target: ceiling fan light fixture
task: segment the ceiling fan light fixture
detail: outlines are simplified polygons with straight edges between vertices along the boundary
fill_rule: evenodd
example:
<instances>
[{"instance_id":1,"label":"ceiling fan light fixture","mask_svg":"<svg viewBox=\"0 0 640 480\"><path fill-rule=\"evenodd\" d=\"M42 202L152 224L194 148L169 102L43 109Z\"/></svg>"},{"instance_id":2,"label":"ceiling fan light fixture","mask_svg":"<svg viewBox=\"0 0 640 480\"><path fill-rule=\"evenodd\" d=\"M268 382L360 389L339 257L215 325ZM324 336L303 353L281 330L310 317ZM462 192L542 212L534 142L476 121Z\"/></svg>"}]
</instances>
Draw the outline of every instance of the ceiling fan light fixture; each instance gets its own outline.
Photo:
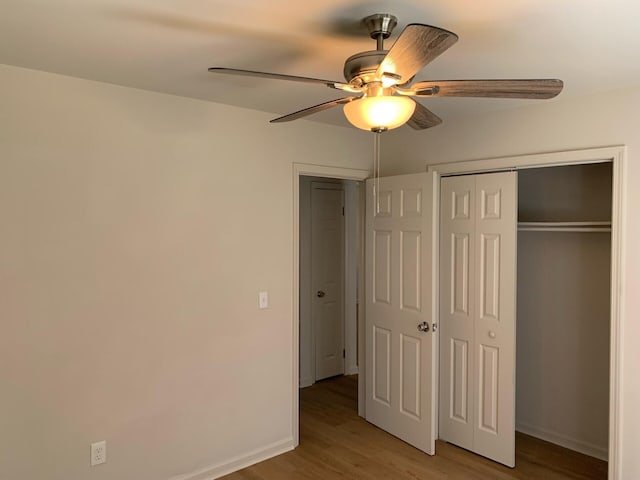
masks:
<instances>
[{"instance_id":1,"label":"ceiling fan light fixture","mask_svg":"<svg viewBox=\"0 0 640 480\"><path fill-rule=\"evenodd\" d=\"M413 100L407 97L388 95L382 96L364 97L345 104L343 108L345 116L350 123L361 130L373 131L390 130L401 126L409 120L414 112L416 104Z\"/></svg>"}]
</instances>

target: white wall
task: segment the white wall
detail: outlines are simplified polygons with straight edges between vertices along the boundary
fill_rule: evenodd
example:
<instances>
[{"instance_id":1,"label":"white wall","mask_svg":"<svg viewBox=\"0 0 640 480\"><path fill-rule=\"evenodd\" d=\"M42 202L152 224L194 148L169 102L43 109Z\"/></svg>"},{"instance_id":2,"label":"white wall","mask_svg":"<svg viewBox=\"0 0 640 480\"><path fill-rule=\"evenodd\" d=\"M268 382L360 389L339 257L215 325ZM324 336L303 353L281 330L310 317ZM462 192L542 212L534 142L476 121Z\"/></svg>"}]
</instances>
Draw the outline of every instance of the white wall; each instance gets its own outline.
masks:
<instances>
[{"instance_id":1,"label":"white wall","mask_svg":"<svg viewBox=\"0 0 640 480\"><path fill-rule=\"evenodd\" d=\"M550 101L542 101L529 107L487 114L481 117L473 117L455 121L444 119L444 124L429 131L415 132L404 128L389 133L383 140L383 175L424 171L426 164L447 162L624 144L628 146L627 167L625 174L627 186L624 202L626 210L624 240L626 246L624 266L624 287L626 295L623 307L622 404L622 424L621 479L640 478L640 457L635 450L640 441L640 382L640 321L640 296L636 294L640 289L640 249L636 248L640 238L640 217L636 213L640 207L640 139L638 133L638 113L640 109L640 88L632 88L574 99L560 97Z\"/></svg>"},{"instance_id":2,"label":"white wall","mask_svg":"<svg viewBox=\"0 0 640 480\"><path fill-rule=\"evenodd\" d=\"M368 169L370 161L365 136L353 135L352 131L303 121L285 125L268 125L268 114L0 65L0 381L0 478L13 480L114 479L158 480L189 477L189 472L207 471L254 451L271 453L291 446L292 311L293 161ZM107 464L89 468L89 443L105 439L109 442ZM271 305L266 311L256 308L259 290L268 290Z\"/></svg>"},{"instance_id":3,"label":"white wall","mask_svg":"<svg viewBox=\"0 0 640 480\"><path fill-rule=\"evenodd\" d=\"M516 429L538 437L605 460L608 451L609 377L610 234L601 233L518 232L518 244L516 386Z\"/></svg>"}]
</instances>

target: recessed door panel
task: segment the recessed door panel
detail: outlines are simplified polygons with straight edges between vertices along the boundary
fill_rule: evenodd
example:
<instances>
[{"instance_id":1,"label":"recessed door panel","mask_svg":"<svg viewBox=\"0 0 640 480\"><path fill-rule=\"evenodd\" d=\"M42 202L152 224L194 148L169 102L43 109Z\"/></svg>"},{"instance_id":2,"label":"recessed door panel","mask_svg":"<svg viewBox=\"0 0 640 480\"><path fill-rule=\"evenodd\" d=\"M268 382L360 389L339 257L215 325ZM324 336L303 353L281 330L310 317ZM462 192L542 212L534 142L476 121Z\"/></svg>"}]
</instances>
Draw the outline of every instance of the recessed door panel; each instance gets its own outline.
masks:
<instances>
[{"instance_id":1,"label":"recessed door panel","mask_svg":"<svg viewBox=\"0 0 640 480\"><path fill-rule=\"evenodd\" d=\"M497 189L495 190L481 190L481 219L485 220L488 219L501 219L501 189Z\"/></svg>"},{"instance_id":2,"label":"recessed door panel","mask_svg":"<svg viewBox=\"0 0 640 480\"><path fill-rule=\"evenodd\" d=\"M376 204L376 217L390 217L392 214L392 192L388 190L381 190L378 195L378 198L374 200Z\"/></svg>"},{"instance_id":3,"label":"recessed door panel","mask_svg":"<svg viewBox=\"0 0 640 480\"><path fill-rule=\"evenodd\" d=\"M391 352L391 331L374 326L373 341L373 355L374 385L373 384L374 399L388 406L390 405L390 382Z\"/></svg>"},{"instance_id":4,"label":"recessed door panel","mask_svg":"<svg viewBox=\"0 0 640 480\"><path fill-rule=\"evenodd\" d=\"M422 189L417 189L406 189L402 190L401 195L402 199L401 204L401 217L414 217L422 215Z\"/></svg>"},{"instance_id":5,"label":"recessed door panel","mask_svg":"<svg viewBox=\"0 0 640 480\"><path fill-rule=\"evenodd\" d=\"M498 432L497 418L498 410L498 381L499 349L492 346L480 345L479 352L479 380L478 417L479 421L478 428L490 433L497 434Z\"/></svg>"},{"instance_id":6,"label":"recessed door panel","mask_svg":"<svg viewBox=\"0 0 640 480\"><path fill-rule=\"evenodd\" d=\"M391 231L374 231L374 255L373 262L374 290L373 301L387 304L391 303L391 252L392 242Z\"/></svg>"},{"instance_id":7,"label":"recessed door panel","mask_svg":"<svg viewBox=\"0 0 640 480\"><path fill-rule=\"evenodd\" d=\"M421 258L421 232L400 231L401 241L401 272L400 276L401 282L401 308L406 309L410 309L419 312L421 308Z\"/></svg>"},{"instance_id":8,"label":"recessed door panel","mask_svg":"<svg viewBox=\"0 0 640 480\"><path fill-rule=\"evenodd\" d=\"M450 267L451 271L451 313L461 314L465 316L469 314L469 249L470 244L468 233L455 233L451 235L451 248L452 254Z\"/></svg>"},{"instance_id":9,"label":"recessed door panel","mask_svg":"<svg viewBox=\"0 0 640 480\"><path fill-rule=\"evenodd\" d=\"M470 204L471 200L471 190L463 191L459 191L455 190L451 192L452 201L451 204L451 220L463 220L470 219L471 212L471 208Z\"/></svg>"},{"instance_id":10,"label":"recessed door panel","mask_svg":"<svg viewBox=\"0 0 640 480\"><path fill-rule=\"evenodd\" d=\"M420 353L420 339L405 335L400 335L401 359L400 386L400 406L401 412L416 419L420 419Z\"/></svg>"},{"instance_id":11,"label":"recessed door panel","mask_svg":"<svg viewBox=\"0 0 640 480\"><path fill-rule=\"evenodd\" d=\"M457 339L451 339L450 350L450 355L451 359L450 363L451 367L450 375L451 379L450 388L451 389L450 396L449 414L451 419L464 423L468 423L468 406L467 402L468 394L468 382L469 378L468 373L468 341Z\"/></svg>"},{"instance_id":12,"label":"recessed door panel","mask_svg":"<svg viewBox=\"0 0 640 480\"><path fill-rule=\"evenodd\" d=\"M483 318L499 319L500 279L500 234L480 234L480 241L481 249L480 258L480 282L479 286L480 292L480 313Z\"/></svg>"}]
</instances>

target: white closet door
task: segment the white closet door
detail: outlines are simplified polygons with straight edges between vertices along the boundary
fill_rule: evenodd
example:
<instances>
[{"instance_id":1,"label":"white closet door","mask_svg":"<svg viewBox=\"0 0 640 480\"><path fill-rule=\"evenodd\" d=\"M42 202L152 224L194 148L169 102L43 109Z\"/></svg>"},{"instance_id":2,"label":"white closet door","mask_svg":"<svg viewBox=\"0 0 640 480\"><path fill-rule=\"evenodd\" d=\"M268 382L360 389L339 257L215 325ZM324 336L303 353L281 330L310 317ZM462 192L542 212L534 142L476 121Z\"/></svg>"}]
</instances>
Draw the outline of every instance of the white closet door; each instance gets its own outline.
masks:
<instances>
[{"instance_id":1,"label":"white closet door","mask_svg":"<svg viewBox=\"0 0 640 480\"><path fill-rule=\"evenodd\" d=\"M473 450L473 427L474 423L473 394L474 389L472 373L475 369L474 340L474 305L475 251L473 237L475 229L475 176L469 176L441 178L440 259L440 350L440 438L470 450Z\"/></svg>"},{"instance_id":2,"label":"white closet door","mask_svg":"<svg viewBox=\"0 0 640 480\"><path fill-rule=\"evenodd\" d=\"M383 178L379 180L380 189L378 199L373 197L373 181L367 181L366 248L366 397L365 401L366 419L381 428L429 454L435 454L436 403L435 398L435 338L431 328L435 318L436 259L436 244L434 223L438 216L435 208L436 174L425 173Z\"/></svg>"},{"instance_id":3,"label":"white closet door","mask_svg":"<svg viewBox=\"0 0 640 480\"><path fill-rule=\"evenodd\" d=\"M441 181L441 347L440 434L443 439L509 466L515 466L515 304L517 201L517 178L514 172L446 178Z\"/></svg>"}]
</instances>

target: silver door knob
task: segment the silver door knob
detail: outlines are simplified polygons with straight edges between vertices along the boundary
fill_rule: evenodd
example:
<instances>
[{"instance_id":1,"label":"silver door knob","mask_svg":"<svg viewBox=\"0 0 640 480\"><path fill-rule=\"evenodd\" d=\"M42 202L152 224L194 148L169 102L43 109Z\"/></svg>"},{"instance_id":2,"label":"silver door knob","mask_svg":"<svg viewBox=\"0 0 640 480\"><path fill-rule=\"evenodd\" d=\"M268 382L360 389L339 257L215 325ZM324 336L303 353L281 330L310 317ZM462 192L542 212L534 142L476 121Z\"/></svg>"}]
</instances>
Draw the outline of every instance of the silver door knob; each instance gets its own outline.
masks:
<instances>
[{"instance_id":1,"label":"silver door knob","mask_svg":"<svg viewBox=\"0 0 640 480\"><path fill-rule=\"evenodd\" d=\"M325 292L321 290L317 291L317 294L316 294L318 298L321 298L325 296Z\"/></svg>"},{"instance_id":2,"label":"silver door knob","mask_svg":"<svg viewBox=\"0 0 640 480\"><path fill-rule=\"evenodd\" d=\"M422 332L428 332L429 330L429 325L426 321L419 324L418 325L418 330Z\"/></svg>"}]
</instances>

